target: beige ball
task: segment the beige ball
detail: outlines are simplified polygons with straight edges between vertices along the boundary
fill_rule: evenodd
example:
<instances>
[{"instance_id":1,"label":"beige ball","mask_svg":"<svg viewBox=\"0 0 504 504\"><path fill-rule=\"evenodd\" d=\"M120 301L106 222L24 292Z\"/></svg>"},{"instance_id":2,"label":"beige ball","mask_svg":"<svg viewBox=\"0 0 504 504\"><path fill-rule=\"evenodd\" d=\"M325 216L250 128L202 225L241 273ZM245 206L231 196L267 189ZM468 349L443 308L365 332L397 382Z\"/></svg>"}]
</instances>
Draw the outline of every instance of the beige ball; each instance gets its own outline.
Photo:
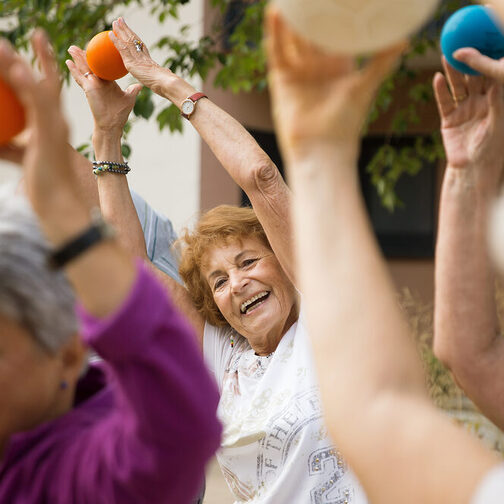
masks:
<instances>
[{"instance_id":1,"label":"beige ball","mask_svg":"<svg viewBox=\"0 0 504 504\"><path fill-rule=\"evenodd\" d=\"M388 47L405 39L417 30L432 15L439 0L274 0L285 19L298 33L327 51L358 55L375 52Z\"/></svg>"}]
</instances>

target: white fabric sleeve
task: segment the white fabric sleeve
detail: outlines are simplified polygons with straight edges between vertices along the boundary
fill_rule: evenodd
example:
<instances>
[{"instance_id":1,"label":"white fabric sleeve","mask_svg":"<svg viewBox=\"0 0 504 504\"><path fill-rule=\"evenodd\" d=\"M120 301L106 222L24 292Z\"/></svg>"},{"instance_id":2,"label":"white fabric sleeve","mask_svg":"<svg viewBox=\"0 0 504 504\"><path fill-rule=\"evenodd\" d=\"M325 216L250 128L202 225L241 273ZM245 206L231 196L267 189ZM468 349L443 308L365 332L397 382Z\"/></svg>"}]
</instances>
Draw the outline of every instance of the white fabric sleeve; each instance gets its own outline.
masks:
<instances>
[{"instance_id":1,"label":"white fabric sleeve","mask_svg":"<svg viewBox=\"0 0 504 504\"><path fill-rule=\"evenodd\" d=\"M220 393L222 390L222 384L224 376L228 363L233 352L230 342L231 336L234 332L229 326L221 327L221 328L205 323L204 329L203 346L204 359L208 367L213 374L218 385Z\"/></svg>"},{"instance_id":2,"label":"white fabric sleeve","mask_svg":"<svg viewBox=\"0 0 504 504\"><path fill-rule=\"evenodd\" d=\"M500 464L491 470L485 477L479 486L470 504L502 504L504 501L504 464Z\"/></svg>"},{"instance_id":3,"label":"white fabric sleeve","mask_svg":"<svg viewBox=\"0 0 504 504\"><path fill-rule=\"evenodd\" d=\"M159 269L180 283L182 283L178 273L178 262L172 250L173 244L178 237L174 230L171 221L163 215L154 211L150 205L139 195L135 192L131 190L131 194L144 235L146 246L147 254L151 262Z\"/></svg>"}]
</instances>

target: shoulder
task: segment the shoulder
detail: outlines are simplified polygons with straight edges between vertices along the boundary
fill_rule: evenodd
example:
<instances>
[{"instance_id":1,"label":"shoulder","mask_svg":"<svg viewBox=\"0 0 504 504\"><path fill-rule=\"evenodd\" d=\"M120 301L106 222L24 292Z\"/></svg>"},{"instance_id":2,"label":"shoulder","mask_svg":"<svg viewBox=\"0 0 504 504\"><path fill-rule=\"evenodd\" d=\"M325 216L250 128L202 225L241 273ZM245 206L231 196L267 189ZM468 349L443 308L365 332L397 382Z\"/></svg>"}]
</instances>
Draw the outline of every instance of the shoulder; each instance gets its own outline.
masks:
<instances>
[{"instance_id":1,"label":"shoulder","mask_svg":"<svg viewBox=\"0 0 504 504\"><path fill-rule=\"evenodd\" d=\"M177 239L177 235L170 220L161 213L154 210L140 195L133 191L131 191L132 198L144 235L147 253L150 260L156 267L180 283L182 283L178 273L178 260L172 249L174 243Z\"/></svg>"},{"instance_id":2,"label":"shoulder","mask_svg":"<svg viewBox=\"0 0 504 504\"><path fill-rule=\"evenodd\" d=\"M230 326L217 327L205 322L203 344L204 358L207 365L215 376L216 380L220 388L224 373L232 357L243 352L250 347L247 339L242 336Z\"/></svg>"}]
</instances>

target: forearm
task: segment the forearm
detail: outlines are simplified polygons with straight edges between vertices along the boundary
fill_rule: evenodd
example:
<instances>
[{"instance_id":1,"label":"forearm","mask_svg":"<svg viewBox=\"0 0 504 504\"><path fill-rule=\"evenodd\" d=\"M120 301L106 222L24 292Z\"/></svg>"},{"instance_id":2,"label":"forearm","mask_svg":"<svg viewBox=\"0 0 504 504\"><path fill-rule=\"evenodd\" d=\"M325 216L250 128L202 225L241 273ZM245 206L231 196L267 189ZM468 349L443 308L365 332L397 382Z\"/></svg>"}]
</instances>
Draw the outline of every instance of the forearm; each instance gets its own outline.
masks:
<instances>
[{"instance_id":1,"label":"forearm","mask_svg":"<svg viewBox=\"0 0 504 504\"><path fill-rule=\"evenodd\" d=\"M215 104L209 99L202 99L197 102L196 108L190 119L191 123L235 182L246 192L254 188L254 170L271 163L270 159L244 127L230 115ZM171 75L164 77L160 93L180 108L184 100L197 91L182 79Z\"/></svg>"},{"instance_id":2,"label":"forearm","mask_svg":"<svg viewBox=\"0 0 504 504\"><path fill-rule=\"evenodd\" d=\"M135 274L134 267L130 258L118 245L115 240L107 240L99 243L83 253L69 263L65 268L68 277L73 286L80 303L92 314L97 317L105 317L117 309L126 297L133 282ZM74 188L62 187L54 190L58 193L39 215L40 221L45 234L55 248L61 247L85 230L91 224L90 207L80 199Z\"/></svg>"},{"instance_id":3,"label":"forearm","mask_svg":"<svg viewBox=\"0 0 504 504\"><path fill-rule=\"evenodd\" d=\"M79 188L79 192L82 198L86 203L88 205L92 207L99 207L99 198L97 185L92 170L92 163L70 145L68 145L69 154L74 175Z\"/></svg>"},{"instance_id":4,"label":"forearm","mask_svg":"<svg viewBox=\"0 0 504 504\"><path fill-rule=\"evenodd\" d=\"M436 309L435 314L435 351L438 356L457 372L457 366L460 361L467 366L484 365L482 358L487 353L494 353L497 340L498 326L494 291L495 273L488 254L487 237L488 213L496 192L496 185L487 187L481 186L475 172L447 167L442 189L436 257L435 286Z\"/></svg>"},{"instance_id":5,"label":"forearm","mask_svg":"<svg viewBox=\"0 0 504 504\"><path fill-rule=\"evenodd\" d=\"M394 288L374 237L359 193L355 153L342 148L318 145L302 159L291 160L289 172L295 193L294 215L301 289L306 300L306 311L328 427L340 449L363 483L372 502L409 502L413 504L467 502L482 475L497 462L478 443L466 436L438 414L430 404L424 390L423 371L412 339L396 302ZM463 478L463 482L455 490L450 482ZM389 463L383 464L384 456Z\"/></svg>"},{"instance_id":6,"label":"forearm","mask_svg":"<svg viewBox=\"0 0 504 504\"><path fill-rule=\"evenodd\" d=\"M111 173L103 173L97 177L98 190L101 209L104 216L117 230L119 242L135 256L147 259L143 232L130 193L126 175ZM93 144L96 159L100 161L108 161L120 163L124 162L121 150L121 132L94 130L93 137Z\"/></svg>"},{"instance_id":7,"label":"forearm","mask_svg":"<svg viewBox=\"0 0 504 504\"><path fill-rule=\"evenodd\" d=\"M363 411L353 413L360 415L377 394L383 392L407 390L414 394L423 395L423 378L420 364L395 300L394 289L372 233L358 186L355 150L347 150L346 146L324 145L319 144L302 156L289 162L289 171L295 194L294 216L298 256L297 260L301 289L307 300L307 312L317 360L321 370L321 385L328 398L327 404L333 404L337 410L341 404L353 404L350 409L362 407ZM342 424L351 419L334 412L334 421ZM352 387L335 385L352 382ZM356 403L353 394L361 399Z\"/></svg>"}]
</instances>

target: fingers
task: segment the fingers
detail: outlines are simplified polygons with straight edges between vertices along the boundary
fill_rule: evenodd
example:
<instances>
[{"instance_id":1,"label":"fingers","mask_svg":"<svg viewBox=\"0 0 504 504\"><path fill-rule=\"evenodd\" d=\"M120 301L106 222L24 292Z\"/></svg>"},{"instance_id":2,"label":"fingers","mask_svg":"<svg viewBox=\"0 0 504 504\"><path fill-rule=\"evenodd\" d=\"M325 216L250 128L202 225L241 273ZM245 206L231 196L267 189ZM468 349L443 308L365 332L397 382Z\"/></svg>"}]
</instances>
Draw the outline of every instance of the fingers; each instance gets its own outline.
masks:
<instances>
[{"instance_id":1,"label":"fingers","mask_svg":"<svg viewBox=\"0 0 504 504\"><path fill-rule=\"evenodd\" d=\"M56 60L55 60L53 51L49 41L45 33L41 30L36 30L31 39L31 44L34 52L41 67L42 71L45 76L53 85L57 84L59 90L60 77Z\"/></svg>"},{"instance_id":2,"label":"fingers","mask_svg":"<svg viewBox=\"0 0 504 504\"><path fill-rule=\"evenodd\" d=\"M434 75L433 84L434 92L439 113L441 118L444 119L448 117L456 109L456 105L451 96L447 80L443 74L439 72Z\"/></svg>"},{"instance_id":3,"label":"fingers","mask_svg":"<svg viewBox=\"0 0 504 504\"><path fill-rule=\"evenodd\" d=\"M398 63L400 56L409 45L405 41L374 56L372 59L361 72L361 76L358 81L357 92L372 99L376 91L383 81L392 71Z\"/></svg>"},{"instance_id":4,"label":"fingers","mask_svg":"<svg viewBox=\"0 0 504 504\"><path fill-rule=\"evenodd\" d=\"M138 84L133 84L128 87L125 91L125 93L127 96L136 98L136 97L139 93L143 87L143 86L144 85L136 83Z\"/></svg>"},{"instance_id":5,"label":"fingers","mask_svg":"<svg viewBox=\"0 0 504 504\"><path fill-rule=\"evenodd\" d=\"M86 55L85 51L80 48L73 45L69 47L68 52L72 57L72 58L77 70L82 74L84 74L90 70L89 66L87 62Z\"/></svg>"},{"instance_id":6,"label":"fingers","mask_svg":"<svg viewBox=\"0 0 504 504\"><path fill-rule=\"evenodd\" d=\"M76 46L70 46L68 52L74 60L66 60L65 63L75 81L81 88L85 90L86 84L89 78L95 78L94 74L91 72L87 62L86 55L85 51L80 48Z\"/></svg>"},{"instance_id":7,"label":"fingers","mask_svg":"<svg viewBox=\"0 0 504 504\"><path fill-rule=\"evenodd\" d=\"M469 96L481 95L485 93L486 78L482 76L476 76L466 75L466 85L468 92Z\"/></svg>"},{"instance_id":8,"label":"fingers","mask_svg":"<svg viewBox=\"0 0 504 504\"><path fill-rule=\"evenodd\" d=\"M133 43L134 40L139 39L138 35L135 34L126 23L122 17L113 22L113 31L116 36L125 42Z\"/></svg>"},{"instance_id":9,"label":"fingers","mask_svg":"<svg viewBox=\"0 0 504 504\"><path fill-rule=\"evenodd\" d=\"M476 49L470 48L464 48L456 51L453 55L456 60L464 63L485 76L498 80L499 82L504 83L504 60L495 60L479 53Z\"/></svg>"},{"instance_id":10,"label":"fingers","mask_svg":"<svg viewBox=\"0 0 504 504\"><path fill-rule=\"evenodd\" d=\"M19 71L16 71L17 67L23 68L27 65L15 52L10 44L5 40L0 40L0 77L13 88L21 101L26 106L31 98L30 93L26 93L29 87L30 79L23 75L21 71L21 80L19 80L20 76Z\"/></svg>"},{"instance_id":11,"label":"fingers","mask_svg":"<svg viewBox=\"0 0 504 504\"><path fill-rule=\"evenodd\" d=\"M70 73L77 84L82 88L84 88L85 82L86 77L81 72L76 64L71 60L66 60L65 63L70 72Z\"/></svg>"},{"instance_id":12,"label":"fingers","mask_svg":"<svg viewBox=\"0 0 504 504\"><path fill-rule=\"evenodd\" d=\"M451 91L453 98L455 102L459 102L463 101L467 98L469 93L467 88L466 81L464 74L456 70L450 65L443 56L442 61L449 87Z\"/></svg>"},{"instance_id":13,"label":"fingers","mask_svg":"<svg viewBox=\"0 0 504 504\"><path fill-rule=\"evenodd\" d=\"M286 58L283 49L285 46L285 26L277 9L269 5L266 12L266 25L267 33L266 44L270 69L279 68L284 68L287 64Z\"/></svg>"}]
</instances>

